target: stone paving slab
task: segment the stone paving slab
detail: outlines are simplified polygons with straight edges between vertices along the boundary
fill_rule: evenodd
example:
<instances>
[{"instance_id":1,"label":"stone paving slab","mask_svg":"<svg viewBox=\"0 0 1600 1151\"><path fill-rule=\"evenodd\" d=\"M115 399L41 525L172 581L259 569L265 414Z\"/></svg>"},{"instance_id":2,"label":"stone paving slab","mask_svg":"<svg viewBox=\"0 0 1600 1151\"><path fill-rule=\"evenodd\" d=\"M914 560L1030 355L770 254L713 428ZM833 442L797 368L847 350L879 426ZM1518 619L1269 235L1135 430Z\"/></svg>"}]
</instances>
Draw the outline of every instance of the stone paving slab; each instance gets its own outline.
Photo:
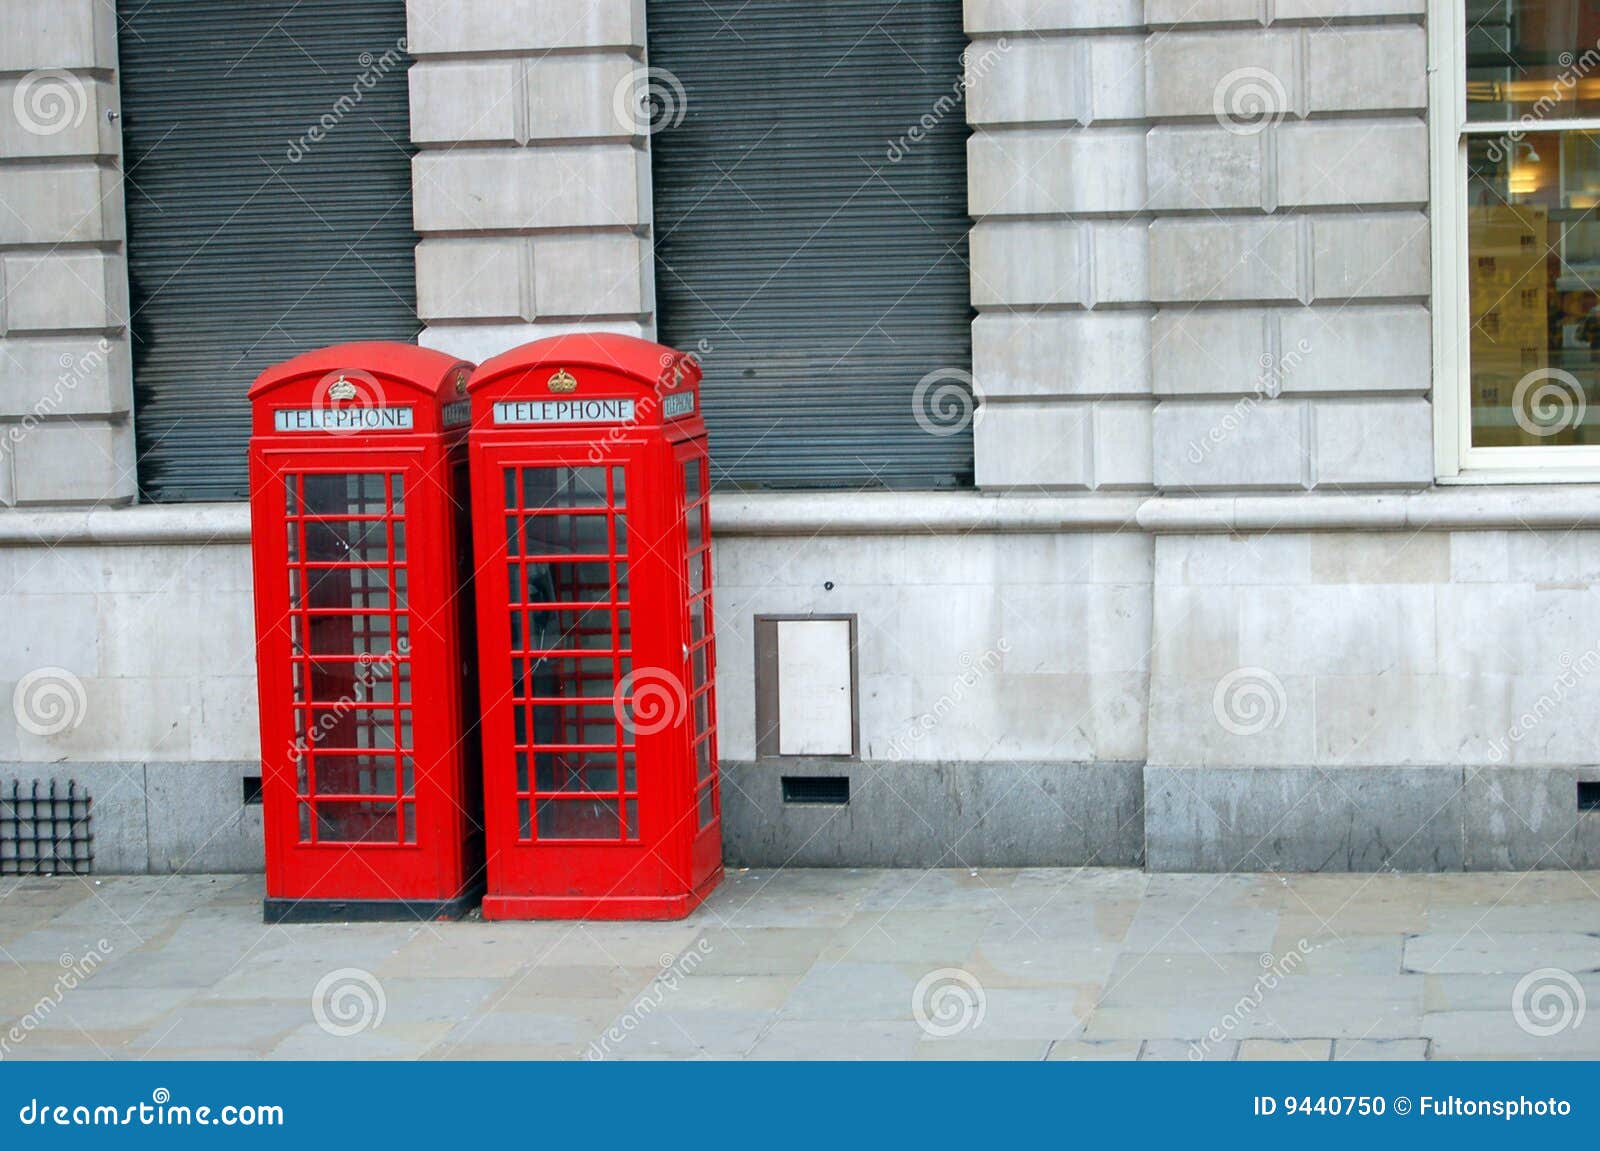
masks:
<instances>
[{"instance_id":1,"label":"stone paving slab","mask_svg":"<svg viewBox=\"0 0 1600 1151\"><path fill-rule=\"evenodd\" d=\"M1538 956L1539 965L1574 972L1600 971L1600 937L1572 932L1500 932L1491 934L1479 925L1460 933L1431 933L1407 938L1404 949L1404 971L1434 974L1488 974L1527 971L1529 957Z\"/></svg>"},{"instance_id":2,"label":"stone paving slab","mask_svg":"<svg viewBox=\"0 0 1600 1151\"><path fill-rule=\"evenodd\" d=\"M735 871L695 915L679 923L437 923L262 925L259 876L20 879L0 881L0 1041L5 1059L689 1059L1142 1060L1600 1058L1600 1018L1586 1009L1600 993L1600 875L1589 873L1410 875L1153 875L1120 869Z\"/></svg>"}]
</instances>

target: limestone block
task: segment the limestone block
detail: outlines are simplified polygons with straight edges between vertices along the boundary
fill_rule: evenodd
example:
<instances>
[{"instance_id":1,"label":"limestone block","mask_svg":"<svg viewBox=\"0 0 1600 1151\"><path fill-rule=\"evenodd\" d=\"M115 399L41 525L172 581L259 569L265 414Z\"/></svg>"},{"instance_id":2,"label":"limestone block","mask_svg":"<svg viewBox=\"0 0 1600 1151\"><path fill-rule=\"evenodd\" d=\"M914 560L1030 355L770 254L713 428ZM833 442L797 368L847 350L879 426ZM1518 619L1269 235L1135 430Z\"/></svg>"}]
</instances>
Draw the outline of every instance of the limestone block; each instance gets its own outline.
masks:
<instances>
[{"instance_id":1,"label":"limestone block","mask_svg":"<svg viewBox=\"0 0 1600 1151\"><path fill-rule=\"evenodd\" d=\"M1299 488L1304 482L1308 450L1303 402L1259 399L1249 395L1234 402L1162 402L1154 409L1155 482L1158 487L1177 492L1237 488Z\"/></svg>"},{"instance_id":2,"label":"limestone block","mask_svg":"<svg viewBox=\"0 0 1600 1151\"><path fill-rule=\"evenodd\" d=\"M1146 313L1120 312L1051 312L1031 314L985 313L972 323L974 377L981 392L987 397L1066 395L1142 395L1150 393L1150 318Z\"/></svg>"},{"instance_id":3,"label":"limestone block","mask_svg":"<svg viewBox=\"0 0 1600 1151\"><path fill-rule=\"evenodd\" d=\"M418 316L427 322L457 319L512 320L532 320L531 295L532 241L524 237L424 239L416 249Z\"/></svg>"},{"instance_id":4,"label":"limestone block","mask_svg":"<svg viewBox=\"0 0 1600 1151\"><path fill-rule=\"evenodd\" d=\"M1202 220L1158 219L1149 226L1150 279L1151 299L1162 302L1298 300L1300 222L1286 219L1248 219Z\"/></svg>"},{"instance_id":5,"label":"limestone block","mask_svg":"<svg viewBox=\"0 0 1600 1151\"><path fill-rule=\"evenodd\" d=\"M408 46L412 54L419 57L449 53L539 51L587 48L620 48L643 49L645 42L644 0L407 0Z\"/></svg>"},{"instance_id":6,"label":"limestone block","mask_svg":"<svg viewBox=\"0 0 1600 1151\"><path fill-rule=\"evenodd\" d=\"M1426 486L1433 479L1432 410L1426 399L1369 399L1317 402L1314 412L1317 484L1352 487L1381 485Z\"/></svg>"},{"instance_id":7,"label":"limestone block","mask_svg":"<svg viewBox=\"0 0 1600 1151\"><path fill-rule=\"evenodd\" d=\"M974 216L1073 214L1139 211L1146 202L1144 175L1145 144L1143 131L1112 129L1092 131L1052 129L981 132L970 138L968 149L969 212Z\"/></svg>"}]
</instances>

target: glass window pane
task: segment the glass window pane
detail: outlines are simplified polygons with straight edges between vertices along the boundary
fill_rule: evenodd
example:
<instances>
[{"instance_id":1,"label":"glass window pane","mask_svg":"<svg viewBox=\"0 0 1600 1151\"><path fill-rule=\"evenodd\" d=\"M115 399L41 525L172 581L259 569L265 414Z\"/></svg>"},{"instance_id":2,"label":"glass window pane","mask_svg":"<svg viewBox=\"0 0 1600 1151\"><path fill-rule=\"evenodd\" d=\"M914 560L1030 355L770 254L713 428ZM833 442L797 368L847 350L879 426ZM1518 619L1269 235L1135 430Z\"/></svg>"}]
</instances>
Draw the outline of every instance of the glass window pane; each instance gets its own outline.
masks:
<instances>
[{"instance_id":1,"label":"glass window pane","mask_svg":"<svg viewBox=\"0 0 1600 1151\"><path fill-rule=\"evenodd\" d=\"M309 520L304 522L307 560L314 563L356 563L379 564L388 562L388 522L381 520L359 520L325 521ZM395 522L395 530L398 538L403 525Z\"/></svg>"},{"instance_id":2,"label":"glass window pane","mask_svg":"<svg viewBox=\"0 0 1600 1151\"><path fill-rule=\"evenodd\" d=\"M612 746L618 744L617 718L614 706L608 701L602 704L574 705L534 705L535 742L540 745L573 745L582 744ZM614 783L608 786L589 790L615 790Z\"/></svg>"},{"instance_id":3,"label":"glass window pane","mask_svg":"<svg viewBox=\"0 0 1600 1151\"><path fill-rule=\"evenodd\" d=\"M534 695L549 698L609 698L614 692L613 665L610 658L545 657L529 661Z\"/></svg>"},{"instance_id":4,"label":"glass window pane","mask_svg":"<svg viewBox=\"0 0 1600 1151\"><path fill-rule=\"evenodd\" d=\"M406 712L402 710L398 724L393 710L361 708L340 704L333 707L312 707L309 716L301 712L302 737L307 745L315 747L319 752L325 749L362 749L393 750L397 747L409 747L410 730Z\"/></svg>"},{"instance_id":5,"label":"glass window pane","mask_svg":"<svg viewBox=\"0 0 1600 1151\"><path fill-rule=\"evenodd\" d=\"M585 514L581 515L543 515L529 516L524 522L525 554L531 556L559 556L577 554L595 554L604 555L608 553L607 517L603 514Z\"/></svg>"},{"instance_id":6,"label":"glass window pane","mask_svg":"<svg viewBox=\"0 0 1600 1151\"><path fill-rule=\"evenodd\" d=\"M1600 247L1600 134L1574 131L1530 133L1506 150L1500 140L1468 136L1469 170L1468 194L1471 408L1472 445L1476 447L1525 447L1600 444L1597 380L1600 371Z\"/></svg>"},{"instance_id":7,"label":"glass window pane","mask_svg":"<svg viewBox=\"0 0 1600 1151\"><path fill-rule=\"evenodd\" d=\"M344 755L317 753L314 762L315 794L320 795L396 795L395 758L391 755L372 754Z\"/></svg>"},{"instance_id":8,"label":"glass window pane","mask_svg":"<svg viewBox=\"0 0 1600 1151\"><path fill-rule=\"evenodd\" d=\"M358 568L312 568L306 572L307 594L304 606L315 608L388 608L390 602L389 573L387 568L362 567Z\"/></svg>"},{"instance_id":9,"label":"glass window pane","mask_svg":"<svg viewBox=\"0 0 1600 1151\"><path fill-rule=\"evenodd\" d=\"M530 614L533 628L531 648L541 650L573 649L610 651L613 638L610 609L601 607L584 610L536 610Z\"/></svg>"},{"instance_id":10,"label":"glass window pane","mask_svg":"<svg viewBox=\"0 0 1600 1151\"><path fill-rule=\"evenodd\" d=\"M387 510L384 473L368 474L308 474L303 476L303 507L305 514L313 516L384 515Z\"/></svg>"},{"instance_id":11,"label":"glass window pane","mask_svg":"<svg viewBox=\"0 0 1600 1151\"><path fill-rule=\"evenodd\" d=\"M620 837L621 824L618 799L543 799L537 801L537 830L539 838L557 840L594 839L615 840Z\"/></svg>"},{"instance_id":12,"label":"glass window pane","mask_svg":"<svg viewBox=\"0 0 1600 1151\"><path fill-rule=\"evenodd\" d=\"M702 490L700 460L696 457L684 461L685 506L692 506L701 498Z\"/></svg>"},{"instance_id":13,"label":"glass window pane","mask_svg":"<svg viewBox=\"0 0 1600 1151\"><path fill-rule=\"evenodd\" d=\"M600 467L545 467L522 469L523 507L529 510L556 507L580 507L603 508L607 506L606 468Z\"/></svg>"},{"instance_id":14,"label":"glass window pane","mask_svg":"<svg viewBox=\"0 0 1600 1151\"><path fill-rule=\"evenodd\" d=\"M385 614L367 615L342 615L328 616L314 615L309 618L310 649L313 654L384 654L390 650L389 631L390 617Z\"/></svg>"},{"instance_id":15,"label":"glass window pane","mask_svg":"<svg viewBox=\"0 0 1600 1151\"><path fill-rule=\"evenodd\" d=\"M1483 122L1515 121L1529 115L1541 122L1600 114L1600 8L1591 3L1558 3L1553 0L1467 0L1467 108L1469 120Z\"/></svg>"},{"instance_id":16,"label":"glass window pane","mask_svg":"<svg viewBox=\"0 0 1600 1151\"><path fill-rule=\"evenodd\" d=\"M321 801L316 803L317 837L320 842L388 842L400 842L400 821L397 803L368 801L338 802Z\"/></svg>"},{"instance_id":17,"label":"glass window pane","mask_svg":"<svg viewBox=\"0 0 1600 1151\"><path fill-rule=\"evenodd\" d=\"M616 752L541 752L536 755L536 788L539 793L566 792L615 792L619 790Z\"/></svg>"}]
</instances>

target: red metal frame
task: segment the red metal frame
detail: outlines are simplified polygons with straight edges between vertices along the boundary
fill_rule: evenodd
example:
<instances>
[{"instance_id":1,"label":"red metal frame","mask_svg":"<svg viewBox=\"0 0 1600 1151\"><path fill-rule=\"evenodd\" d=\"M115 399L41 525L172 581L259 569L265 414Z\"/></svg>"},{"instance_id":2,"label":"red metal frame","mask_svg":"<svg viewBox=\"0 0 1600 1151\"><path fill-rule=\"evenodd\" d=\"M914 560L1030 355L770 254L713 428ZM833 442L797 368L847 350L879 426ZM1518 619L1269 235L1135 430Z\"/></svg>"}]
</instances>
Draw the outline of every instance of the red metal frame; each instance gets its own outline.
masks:
<instances>
[{"instance_id":1,"label":"red metal frame","mask_svg":"<svg viewBox=\"0 0 1600 1151\"><path fill-rule=\"evenodd\" d=\"M473 636L462 628L467 600L465 386L472 364L402 343L342 345L298 357L263 373L252 390L251 503L269 920L385 913L432 916L463 911L481 880L481 804L475 729L468 726Z\"/></svg>"},{"instance_id":2,"label":"red metal frame","mask_svg":"<svg viewBox=\"0 0 1600 1151\"><path fill-rule=\"evenodd\" d=\"M565 336L529 344L483 364L472 376L470 440L484 770L487 873L486 918L676 918L688 914L722 878L720 803L716 758L705 429L699 410L699 368L692 358L646 341L606 334ZM701 496L690 509L696 528L686 526L684 467L692 465Z\"/></svg>"}]
</instances>

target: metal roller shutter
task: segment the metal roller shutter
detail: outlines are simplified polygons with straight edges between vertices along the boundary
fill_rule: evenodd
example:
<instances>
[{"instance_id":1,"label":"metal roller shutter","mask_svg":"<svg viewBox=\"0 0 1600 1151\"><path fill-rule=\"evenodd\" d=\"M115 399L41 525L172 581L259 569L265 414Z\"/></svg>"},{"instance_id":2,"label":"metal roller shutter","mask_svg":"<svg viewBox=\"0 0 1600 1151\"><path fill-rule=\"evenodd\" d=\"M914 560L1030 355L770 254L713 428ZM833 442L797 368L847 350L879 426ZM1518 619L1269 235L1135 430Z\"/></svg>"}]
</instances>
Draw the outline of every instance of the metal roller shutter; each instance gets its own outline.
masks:
<instances>
[{"instance_id":1,"label":"metal roller shutter","mask_svg":"<svg viewBox=\"0 0 1600 1151\"><path fill-rule=\"evenodd\" d=\"M247 388L263 367L319 345L355 339L412 339L416 333L408 100L404 0L126 0L119 0L119 39L134 356L135 413L142 499L164 501L243 498L246 494Z\"/></svg>"},{"instance_id":2,"label":"metal roller shutter","mask_svg":"<svg viewBox=\"0 0 1600 1151\"><path fill-rule=\"evenodd\" d=\"M652 141L659 329L663 342L702 352L714 467L723 486L932 488L971 484L973 460L971 428L924 430L913 407L920 381L932 372L970 372L970 304L967 247L965 116L959 89L964 38L960 0L909 2L755 0L732 6L700 0L648 0L650 66L671 72L682 86L681 123L666 112ZM927 115L937 121L920 143L904 139ZM677 98L669 79L651 85L669 101ZM896 141L905 155L889 160Z\"/></svg>"}]
</instances>

